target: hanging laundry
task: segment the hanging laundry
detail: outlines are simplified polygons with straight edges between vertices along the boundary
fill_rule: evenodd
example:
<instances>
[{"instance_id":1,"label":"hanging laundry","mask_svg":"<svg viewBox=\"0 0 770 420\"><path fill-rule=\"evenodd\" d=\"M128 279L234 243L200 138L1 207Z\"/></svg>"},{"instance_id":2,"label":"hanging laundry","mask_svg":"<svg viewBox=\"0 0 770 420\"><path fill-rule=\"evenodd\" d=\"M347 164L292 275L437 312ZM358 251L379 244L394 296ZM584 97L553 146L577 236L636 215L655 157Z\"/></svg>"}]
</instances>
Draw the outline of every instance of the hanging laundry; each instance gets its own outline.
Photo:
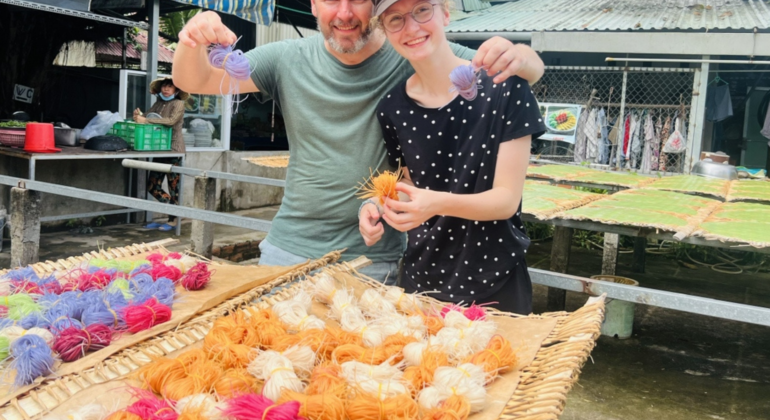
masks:
<instances>
[{"instance_id":1,"label":"hanging laundry","mask_svg":"<svg viewBox=\"0 0 770 420\"><path fill-rule=\"evenodd\" d=\"M634 169L638 168L642 146L642 139L641 141L643 121L642 114L633 111L632 116L632 131L629 149L630 158L628 161L628 167Z\"/></svg>"},{"instance_id":2,"label":"hanging laundry","mask_svg":"<svg viewBox=\"0 0 770 420\"><path fill-rule=\"evenodd\" d=\"M655 136L653 140L652 151L651 170L656 172L659 168L660 150L661 141L661 137L663 128L663 120L660 112L656 118L655 131Z\"/></svg>"},{"instance_id":3,"label":"hanging laundry","mask_svg":"<svg viewBox=\"0 0 770 420\"><path fill-rule=\"evenodd\" d=\"M652 118L651 112L646 112L644 117L643 128L644 133L643 138L644 147L643 145L642 159L640 169L641 173L650 173L652 169L653 152L654 144L653 144L656 140L655 133L655 129ZM655 166L657 167L657 161Z\"/></svg>"},{"instance_id":4,"label":"hanging laundry","mask_svg":"<svg viewBox=\"0 0 770 420\"><path fill-rule=\"evenodd\" d=\"M770 139L770 106L768 106L768 108L764 121L763 127L760 132L763 136L769 139ZM770 143L767 144L770 146Z\"/></svg>"},{"instance_id":5,"label":"hanging laundry","mask_svg":"<svg viewBox=\"0 0 770 420\"><path fill-rule=\"evenodd\" d=\"M622 149L622 155L624 159L628 159L628 150L631 131L631 126L630 128L631 123L630 112L625 115L624 126L624 131Z\"/></svg>"},{"instance_id":6,"label":"hanging laundry","mask_svg":"<svg viewBox=\"0 0 770 420\"><path fill-rule=\"evenodd\" d=\"M588 138L590 135L591 130L596 131L593 127L589 127L595 123L595 111L591 109L590 113L586 108L581 113L576 131L577 135L574 147L574 153L573 157L575 163L581 163L587 159L587 146ZM594 114L594 119L591 118L591 114Z\"/></svg>"},{"instance_id":7,"label":"hanging laundry","mask_svg":"<svg viewBox=\"0 0 770 420\"><path fill-rule=\"evenodd\" d=\"M711 85L707 90L706 119L715 122L721 121L730 117L733 116L733 108L730 93L730 88L728 84L724 84L720 85Z\"/></svg>"},{"instance_id":8,"label":"hanging laundry","mask_svg":"<svg viewBox=\"0 0 770 420\"><path fill-rule=\"evenodd\" d=\"M599 145L598 147L599 151L596 162L601 164L605 164L609 163L610 146L608 121L607 120L606 114L604 109L600 109L597 116L597 124L600 129L599 134L600 137L598 141Z\"/></svg>"},{"instance_id":9,"label":"hanging laundry","mask_svg":"<svg viewBox=\"0 0 770 420\"><path fill-rule=\"evenodd\" d=\"M665 118L665 122L661 131L660 141L665 142L669 137L669 133L671 129L671 116ZM667 164L667 154L661 148L659 160L659 171L665 172Z\"/></svg>"}]
</instances>

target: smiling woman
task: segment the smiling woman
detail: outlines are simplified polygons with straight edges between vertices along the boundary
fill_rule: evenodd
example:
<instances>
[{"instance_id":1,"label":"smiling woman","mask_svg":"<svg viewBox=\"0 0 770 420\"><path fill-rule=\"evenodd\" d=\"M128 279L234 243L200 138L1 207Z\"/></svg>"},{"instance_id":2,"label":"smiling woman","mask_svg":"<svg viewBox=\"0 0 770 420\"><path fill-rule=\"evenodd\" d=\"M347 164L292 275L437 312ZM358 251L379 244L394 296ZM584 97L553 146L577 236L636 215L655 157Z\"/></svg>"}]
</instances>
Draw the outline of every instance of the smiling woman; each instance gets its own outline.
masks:
<instances>
[{"instance_id":1,"label":"smiling woman","mask_svg":"<svg viewBox=\"0 0 770 420\"><path fill-rule=\"evenodd\" d=\"M521 218L521 200L531 140L546 130L536 101L526 81L516 76L498 84L485 72L478 72L468 61L454 55L443 30L449 23L449 10L444 0L383 0L375 6L375 13L379 18L374 24L383 28L388 40L395 50L410 62L416 73L386 94L379 103L376 114L381 126L390 163L403 169L405 178L396 185L396 191L408 195L408 202L386 197L381 218L393 228L409 233L401 285L409 292L429 292L435 297L446 301L488 303L502 310L524 314L531 313L531 285L524 258L529 243ZM454 68L464 75L464 85L471 85L478 92L460 96L468 87L453 85L452 78ZM360 226L372 219L372 205L369 210L359 212Z\"/></svg>"}]
</instances>

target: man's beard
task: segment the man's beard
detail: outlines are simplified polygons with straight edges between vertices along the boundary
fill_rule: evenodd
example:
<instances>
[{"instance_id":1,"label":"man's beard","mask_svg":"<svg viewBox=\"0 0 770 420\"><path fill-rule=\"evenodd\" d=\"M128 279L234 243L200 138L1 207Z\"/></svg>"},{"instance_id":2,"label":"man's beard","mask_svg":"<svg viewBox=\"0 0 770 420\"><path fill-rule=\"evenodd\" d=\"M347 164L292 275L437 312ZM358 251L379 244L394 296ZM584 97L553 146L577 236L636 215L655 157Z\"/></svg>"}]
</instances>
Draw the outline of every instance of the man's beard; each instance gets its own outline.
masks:
<instances>
[{"instance_id":1,"label":"man's beard","mask_svg":"<svg viewBox=\"0 0 770 420\"><path fill-rule=\"evenodd\" d=\"M362 50L369 40L372 33L372 27L369 25L361 32L359 38L354 42L352 46L345 46L341 44L335 39L332 27L335 22L331 23L325 32L321 27L319 23L318 30L321 32L331 48L335 51L342 54L354 54Z\"/></svg>"}]
</instances>

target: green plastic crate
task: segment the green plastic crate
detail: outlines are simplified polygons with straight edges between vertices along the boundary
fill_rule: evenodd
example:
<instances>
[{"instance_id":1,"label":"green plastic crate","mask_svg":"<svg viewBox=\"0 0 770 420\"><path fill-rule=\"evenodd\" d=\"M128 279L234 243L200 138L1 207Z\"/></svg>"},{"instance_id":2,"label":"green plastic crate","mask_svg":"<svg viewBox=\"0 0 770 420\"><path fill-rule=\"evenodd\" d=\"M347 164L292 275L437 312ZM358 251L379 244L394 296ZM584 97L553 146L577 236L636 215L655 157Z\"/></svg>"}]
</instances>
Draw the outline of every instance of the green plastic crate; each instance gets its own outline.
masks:
<instances>
[{"instance_id":1,"label":"green plastic crate","mask_svg":"<svg viewBox=\"0 0 770 420\"><path fill-rule=\"evenodd\" d=\"M171 150L172 134L172 128L161 125L149 124L140 124L128 121L115 123L110 133L124 139L132 149L139 151L156 151Z\"/></svg>"}]
</instances>

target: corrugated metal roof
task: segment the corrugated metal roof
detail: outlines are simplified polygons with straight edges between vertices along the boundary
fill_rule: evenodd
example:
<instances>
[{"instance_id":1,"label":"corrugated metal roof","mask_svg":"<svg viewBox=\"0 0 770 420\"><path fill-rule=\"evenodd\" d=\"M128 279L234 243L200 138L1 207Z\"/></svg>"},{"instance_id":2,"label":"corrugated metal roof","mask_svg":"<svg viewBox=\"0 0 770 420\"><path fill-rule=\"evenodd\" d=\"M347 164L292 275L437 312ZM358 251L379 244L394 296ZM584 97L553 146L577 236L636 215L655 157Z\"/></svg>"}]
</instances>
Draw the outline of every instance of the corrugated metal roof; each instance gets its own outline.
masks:
<instances>
[{"instance_id":1,"label":"corrugated metal roof","mask_svg":"<svg viewBox=\"0 0 770 420\"><path fill-rule=\"evenodd\" d=\"M688 7L665 5L653 5L649 2L594 0L520 0L513 2L495 5L483 11L469 14L465 19L453 21L447 28L448 32L488 32L585 31L670 30L739 30L766 29L770 28L770 7L762 0L745 0L739 3L708 6L699 5Z\"/></svg>"},{"instance_id":2,"label":"corrugated metal roof","mask_svg":"<svg viewBox=\"0 0 770 420\"><path fill-rule=\"evenodd\" d=\"M96 54L99 55L122 57L122 42L97 41L96 46ZM159 43L158 50L158 62L172 63L174 52L164 45ZM131 43L128 43L126 47L126 54L127 58L137 59L141 59L141 52L136 49ZM147 37L146 32L139 32L135 38L137 43L141 45L146 52L147 44Z\"/></svg>"}]
</instances>

